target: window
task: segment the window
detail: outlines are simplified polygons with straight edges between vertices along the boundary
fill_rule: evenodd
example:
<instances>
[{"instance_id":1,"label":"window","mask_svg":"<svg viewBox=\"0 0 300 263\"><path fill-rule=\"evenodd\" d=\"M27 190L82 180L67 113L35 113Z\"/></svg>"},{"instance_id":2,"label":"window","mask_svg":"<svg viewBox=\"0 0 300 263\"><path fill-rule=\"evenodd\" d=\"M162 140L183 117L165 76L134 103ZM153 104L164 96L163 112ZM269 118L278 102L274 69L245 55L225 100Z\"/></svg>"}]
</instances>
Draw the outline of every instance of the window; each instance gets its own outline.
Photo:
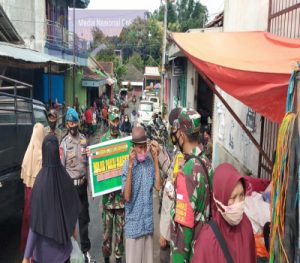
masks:
<instances>
[{"instance_id":1,"label":"window","mask_svg":"<svg viewBox=\"0 0 300 263\"><path fill-rule=\"evenodd\" d=\"M153 111L153 107L152 104L141 103L140 106L140 111L151 112Z\"/></svg>"},{"instance_id":2,"label":"window","mask_svg":"<svg viewBox=\"0 0 300 263\"><path fill-rule=\"evenodd\" d=\"M46 112L41 110L34 109L34 115L35 121L36 123L40 123L44 125L44 127L47 127L48 126L48 122L46 114Z\"/></svg>"},{"instance_id":3,"label":"window","mask_svg":"<svg viewBox=\"0 0 300 263\"><path fill-rule=\"evenodd\" d=\"M0 124L16 124L16 117L14 113L15 112L12 112L0 110Z\"/></svg>"},{"instance_id":4,"label":"window","mask_svg":"<svg viewBox=\"0 0 300 263\"><path fill-rule=\"evenodd\" d=\"M150 98L150 101L156 103L158 102L158 99L156 98Z\"/></svg>"},{"instance_id":5,"label":"window","mask_svg":"<svg viewBox=\"0 0 300 263\"><path fill-rule=\"evenodd\" d=\"M16 124L16 118L14 110L14 103L10 101L5 100L1 100L0 107L0 124Z\"/></svg>"},{"instance_id":6,"label":"window","mask_svg":"<svg viewBox=\"0 0 300 263\"><path fill-rule=\"evenodd\" d=\"M5 97L1 97L0 102L0 123L5 125L12 124L32 124L31 117L30 104L26 101L22 99L18 99L17 102L17 107L15 107L15 101L13 98ZM22 111L24 112L19 112Z\"/></svg>"}]
</instances>

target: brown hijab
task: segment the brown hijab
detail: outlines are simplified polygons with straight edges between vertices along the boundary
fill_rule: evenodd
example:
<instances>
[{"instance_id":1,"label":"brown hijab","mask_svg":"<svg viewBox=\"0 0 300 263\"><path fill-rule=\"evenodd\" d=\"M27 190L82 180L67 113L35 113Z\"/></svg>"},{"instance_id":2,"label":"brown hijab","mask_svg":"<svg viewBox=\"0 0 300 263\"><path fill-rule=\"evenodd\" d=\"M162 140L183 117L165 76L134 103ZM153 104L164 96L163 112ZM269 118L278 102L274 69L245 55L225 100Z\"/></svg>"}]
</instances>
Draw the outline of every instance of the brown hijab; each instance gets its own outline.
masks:
<instances>
[{"instance_id":1,"label":"brown hijab","mask_svg":"<svg viewBox=\"0 0 300 263\"><path fill-rule=\"evenodd\" d=\"M42 166L42 145L44 137L44 126L40 123L36 123L33 128L33 130L31 138L27 149L23 159L21 173L21 178L26 186L32 188L35 181L35 179Z\"/></svg>"},{"instance_id":2,"label":"brown hijab","mask_svg":"<svg viewBox=\"0 0 300 263\"><path fill-rule=\"evenodd\" d=\"M225 240L230 253L235 263L255 263L256 261L255 241L251 224L245 213L244 213L242 221L236 226L232 226L227 223L217 209L216 205L213 201L212 208L213 213L212 218L217 224ZM202 229L197 239L194 249L194 255L192 259L192 263L205 262L210 262L227 263L223 252L213 231L207 223ZM232 192L239 181L243 183L245 189L245 182L243 178L235 168L231 164L225 163L218 166L215 171L213 179L213 193L215 198L227 206Z\"/></svg>"}]
</instances>

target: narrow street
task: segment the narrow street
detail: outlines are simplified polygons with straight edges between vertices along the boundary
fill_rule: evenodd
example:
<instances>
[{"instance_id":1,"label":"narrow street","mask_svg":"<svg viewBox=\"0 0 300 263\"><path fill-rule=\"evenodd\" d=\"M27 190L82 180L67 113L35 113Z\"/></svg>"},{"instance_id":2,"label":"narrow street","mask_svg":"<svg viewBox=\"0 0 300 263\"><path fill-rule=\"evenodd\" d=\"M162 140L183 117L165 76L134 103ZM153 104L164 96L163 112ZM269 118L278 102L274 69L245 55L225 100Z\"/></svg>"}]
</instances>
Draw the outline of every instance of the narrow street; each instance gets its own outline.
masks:
<instances>
[{"instance_id":1,"label":"narrow street","mask_svg":"<svg viewBox=\"0 0 300 263\"><path fill-rule=\"evenodd\" d=\"M95 260L100 263L104 263L104 261L101 250L102 242L103 229L103 225L101 217L102 211L102 197L97 197L95 198L90 198L90 213L91 221L89 229L90 237L92 245L91 253ZM159 262L159 216L158 212L159 206L158 194L155 190L153 197L154 203L154 245L154 262ZM98 143L100 139L100 134L104 132L101 130L92 138L91 143L92 144ZM125 109L125 114L130 115L134 107L132 103L129 103L129 107ZM112 254L111 258L111 262L115 262L114 256ZM136 103L135 108L139 107ZM125 257L124 260L125 263Z\"/></svg>"},{"instance_id":2,"label":"narrow street","mask_svg":"<svg viewBox=\"0 0 300 263\"><path fill-rule=\"evenodd\" d=\"M127 201L126 213L127 252L121 262L138 263L144 261L155 263L169 261L160 257L160 245L172 244L172 263L195 262L236 262L251 263L300 261L300 237L300 124L300 0L255 0L251 1L221 0L127 0L100 1L96 0L0 0L0 263L29 263L33 257L40 263L63 263L72 255L72 263L81 257L81 251L70 246L70 237L76 227L78 239L82 239L83 261L105 263L110 246L105 243L112 233L113 239L120 240L119 229L116 236L111 227L113 217L118 228L122 223L123 211L119 209L124 204L119 194L107 194L121 188L120 176L125 160L129 160L124 196ZM86 195L87 152L90 158L91 184ZM153 187L163 190L161 237L160 233L159 194ZM154 257L152 261L151 222L152 197L153 201L154 231L153 235ZM159 180L157 160L167 178ZM29 239L25 255L20 245ZM110 262L117 263L113 247ZM105 143L86 150L88 145L99 145L101 137ZM102 200L106 209L114 209L111 213L103 211ZM124 113L138 129L133 129ZM103 240L106 257L102 255ZM115 252L120 256L122 247ZM91 245L89 249L88 232Z\"/></svg>"},{"instance_id":3,"label":"narrow street","mask_svg":"<svg viewBox=\"0 0 300 263\"><path fill-rule=\"evenodd\" d=\"M9 220L4 222L0 224L0 263L4 262L11 263L20 263L22 259L22 255L19 249L20 235L21 223L22 219L21 215L17 215ZM103 225L101 216L102 210L102 197L97 197L95 198L90 198L90 209L89 207L91 221L89 227L89 234L92 246L91 253L95 260L99 263L104 263L101 249L102 243L103 229ZM154 190L153 200L154 198L154 226L155 230L154 237L154 256L155 262L159 262L159 226L158 203L158 193ZM101 129L96 131L96 133L91 139L91 145L99 142L101 135L105 132ZM129 102L129 107L124 112L130 116L133 109L133 105ZM111 262L115 262L114 256L112 254ZM136 109L138 105L136 104ZM125 257L124 260L125 263Z\"/></svg>"}]
</instances>

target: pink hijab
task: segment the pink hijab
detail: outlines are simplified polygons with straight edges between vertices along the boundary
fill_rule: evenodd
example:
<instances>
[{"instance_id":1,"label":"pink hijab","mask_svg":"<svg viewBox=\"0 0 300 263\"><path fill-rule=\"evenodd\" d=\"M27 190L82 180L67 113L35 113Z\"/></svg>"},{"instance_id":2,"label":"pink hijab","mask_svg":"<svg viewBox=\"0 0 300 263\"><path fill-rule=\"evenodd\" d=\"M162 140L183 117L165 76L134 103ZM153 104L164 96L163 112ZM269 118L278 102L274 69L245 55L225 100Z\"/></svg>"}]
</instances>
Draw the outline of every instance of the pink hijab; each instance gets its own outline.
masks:
<instances>
[{"instance_id":1,"label":"pink hijab","mask_svg":"<svg viewBox=\"0 0 300 263\"><path fill-rule=\"evenodd\" d=\"M225 221L220 213L217 209L215 202L212 203L212 218L217 224L227 244L230 253L235 263L255 263L256 261L255 241L251 224L245 213L242 220L238 226L231 226ZM194 249L194 255L191 262L193 263L206 262L210 262L227 263L224 254L214 233L210 226L207 223L202 229L196 241ZM245 182L243 178L235 168L231 164L225 163L218 166L215 171L213 179L213 191L215 198L225 205L227 205L232 192L234 188L239 181L243 183L245 189Z\"/></svg>"}]
</instances>

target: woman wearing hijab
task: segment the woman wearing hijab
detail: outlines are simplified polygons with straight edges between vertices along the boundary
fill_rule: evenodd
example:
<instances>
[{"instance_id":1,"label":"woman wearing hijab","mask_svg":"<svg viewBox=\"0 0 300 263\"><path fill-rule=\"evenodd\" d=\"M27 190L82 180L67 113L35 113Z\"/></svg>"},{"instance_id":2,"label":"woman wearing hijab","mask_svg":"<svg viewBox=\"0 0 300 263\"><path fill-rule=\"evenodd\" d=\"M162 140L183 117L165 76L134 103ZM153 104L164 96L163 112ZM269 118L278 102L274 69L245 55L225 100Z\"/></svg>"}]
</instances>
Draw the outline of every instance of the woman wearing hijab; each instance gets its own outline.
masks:
<instances>
[{"instance_id":1,"label":"woman wearing hijab","mask_svg":"<svg viewBox=\"0 0 300 263\"><path fill-rule=\"evenodd\" d=\"M129 116L126 114L124 118L123 129L124 132L128 135L131 133L132 129L132 128L131 124L129 120Z\"/></svg>"},{"instance_id":2,"label":"woman wearing hijab","mask_svg":"<svg viewBox=\"0 0 300 263\"><path fill-rule=\"evenodd\" d=\"M255 263L256 261L255 243L251 224L244 211L244 204L246 184L244 179L234 167L230 164L225 163L218 166L215 171L213 179L212 214L212 219L215 223L224 239L227 246L227 250L232 259L231 261L226 258L222 248L210 223L205 225L200 232L196 242L194 255L191 262L193 263L204 262L211 262L226 263L230 262L239 263Z\"/></svg>"},{"instance_id":3,"label":"woman wearing hijab","mask_svg":"<svg viewBox=\"0 0 300 263\"><path fill-rule=\"evenodd\" d=\"M60 263L69 262L70 255L72 251L71 237L74 231L76 223L80 210L80 202L72 180L61 163L59 153L59 147L57 138L53 135L49 135L43 140L42 151L42 168L38 175L32 191L31 202L31 210L30 227L23 263L28 263L30 258L34 258L34 262L41 263Z\"/></svg>"},{"instance_id":4,"label":"woman wearing hijab","mask_svg":"<svg viewBox=\"0 0 300 263\"><path fill-rule=\"evenodd\" d=\"M29 230L30 210L30 199L33 186L37 175L42 167L42 145L44 137L44 126L40 123L38 123L34 126L32 134L31 139L23 159L21 171L21 178L23 181L25 189L24 191L25 195L24 205L22 226L21 231L21 251L24 252L28 235Z\"/></svg>"}]
</instances>

